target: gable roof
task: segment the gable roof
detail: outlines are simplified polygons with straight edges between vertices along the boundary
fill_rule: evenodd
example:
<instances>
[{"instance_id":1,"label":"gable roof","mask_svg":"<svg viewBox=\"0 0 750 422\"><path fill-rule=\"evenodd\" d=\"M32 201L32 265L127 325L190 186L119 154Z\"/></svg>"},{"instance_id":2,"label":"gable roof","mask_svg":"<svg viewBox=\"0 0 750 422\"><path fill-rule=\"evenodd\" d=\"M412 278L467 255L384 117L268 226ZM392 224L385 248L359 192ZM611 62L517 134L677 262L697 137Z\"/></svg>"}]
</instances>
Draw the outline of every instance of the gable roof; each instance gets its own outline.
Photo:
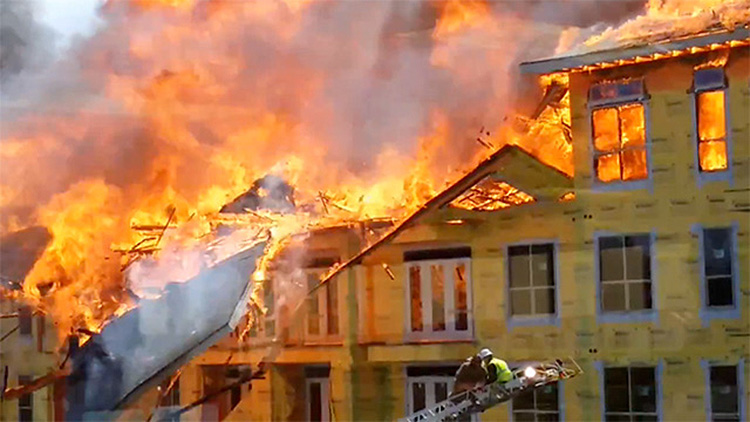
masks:
<instances>
[{"instance_id":1,"label":"gable roof","mask_svg":"<svg viewBox=\"0 0 750 422\"><path fill-rule=\"evenodd\" d=\"M551 198L557 199L573 187L572 179L567 175L554 168L543 163L516 145L505 145L482 162L471 171L429 200L418 209L394 227L380 239L325 275L317 285L307 293L312 294L319 288L350 266L358 264L366 257L383 245L396 238L400 233L417 224L418 220L427 214L447 205L467 190L494 172L514 186L538 198L546 199Z\"/></svg>"},{"instance_id":2,"label":"gable roof","mask_svg":"<svg viewBox=\"0 0 750 422\"><path fill-rule=\"evenodd\" d=\"M593 70L599 68L624 65L650 60L672 57L686 53L695 53L703 51L709 51L717 48L744 46L750 45L750 29L746 26L739 26L732 30L721 29L683 36L678 38L664 38L650 39L646 37L628 41L608 48L604 48L600 46L570 52L547 58L520 63L520 69L522 73L535 74L545 74L563 71L567 72L587 68Z\"/></svg>"}]
</instances>

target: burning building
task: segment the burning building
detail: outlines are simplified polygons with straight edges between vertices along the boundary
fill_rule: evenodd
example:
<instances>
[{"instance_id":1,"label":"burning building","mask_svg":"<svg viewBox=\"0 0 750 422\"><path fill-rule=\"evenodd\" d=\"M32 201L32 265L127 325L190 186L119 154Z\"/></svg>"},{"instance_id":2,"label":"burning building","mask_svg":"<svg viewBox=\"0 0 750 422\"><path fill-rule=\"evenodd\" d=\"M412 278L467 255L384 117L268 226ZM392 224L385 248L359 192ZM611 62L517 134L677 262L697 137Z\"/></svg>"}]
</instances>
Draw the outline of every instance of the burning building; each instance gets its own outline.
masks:
<instances>
[{"instance_id":1,"label":"burning building","mask_svg":"<svg viewBox=\"0 0 750 422\"><path fill-rule=\"evenodd\" d=\"M483 346L512 363L574 355L586 372L573 383L549 386L479 417L492 420L687 420L700 419L745 420L748 414L748 261L748 190L750 182L750 97L747 10L730 20L723 14L703 13L683 28L673 28L674 16L649 27L640 21L600 35L576 50L519 65L522 72L542 76L546 93L533 114L497 132L505 145L422 205L404 207L413 213L403 221L372 219L362 213L337 224L303 225L299 241L273 253L274 260L253 281L266 311L251 316L233 332L173 374L163 374L161 389L145 395L132 409L148 416L156 405L184 409L183 420L393 420L447 398L458 363ZM9 387L44 374L38 369L54 366L52 330L44 316L5 302L2 336L20 347L1 350ZM54 385L2 404L3 419L59 419L64 412L64 388ZM318 203L328 211L350 207L319 191ZM248 383L247 372L263 362L263 373ZM239 198L233 203L240 212L257 201ZM164 74L160 81L174 84L182 75ZM149 53L145 45L135 46L140 55Z\"/></svg>"},{"instance_id":2,"label":"burning building","mask_svg":"<svg viewBox=\"0 0 750 422\"><path fill-rule=\"evenodd\" d=\"M482 346L515 363L548 358L550 353L575 356L586 372L577 382L548 387L480 416L493 420L685 420L698 419L745 420L748 409L747 380L748 290L748 197L749 133L748 27L738 26L659 40L632 40L618 47L522 63L522 71L562 80L566 91L541 109L556 108L564 97L569 103L573 172L564 172L511 145L502 148L371 246L354 227L312 236L307 273L320 273L330 262L345 261L323 287L310 297L264 380L253 381L251 391L238 386L217 398L203 411L230 420L392 420L447 398L458 363ZM244 342L227 341L216 346L184 369L182 389L205 391L233 380L231 365L248 365L261 359L282 326L285 312L274 308ZM273 296L275 287L271 280L265 284L265 294Z\"/></svg>"}]
</instances>

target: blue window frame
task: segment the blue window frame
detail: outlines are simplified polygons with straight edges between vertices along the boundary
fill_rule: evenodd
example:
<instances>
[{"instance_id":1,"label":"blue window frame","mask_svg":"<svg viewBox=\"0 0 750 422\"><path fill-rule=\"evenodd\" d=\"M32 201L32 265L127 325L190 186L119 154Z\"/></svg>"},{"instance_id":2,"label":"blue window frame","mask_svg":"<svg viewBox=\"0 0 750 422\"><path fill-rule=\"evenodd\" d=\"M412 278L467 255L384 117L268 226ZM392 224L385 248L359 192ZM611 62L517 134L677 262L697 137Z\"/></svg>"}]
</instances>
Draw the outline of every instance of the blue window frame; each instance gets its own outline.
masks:
<instances>
[{"instance_id":1,"label":"blue window frame","mask_svg":"<svg viewBox=\"0 0 750 422\"><path fill-rule=\"evenodd\" d=\"M610 421L659 421L663 419L663 395L661 381L663 374L663 365L661 361L654 365L608 365L600 361L596 361L595 366L599 373L601 420Z\"/></svg>"},{"instance_id":2,"label":"blue window frame","mask_svg":"<svg viewBox=\"0 0 750 422\"><path fill-rule=\"evenodd\" d=\"M699 246L700 284L701 306L699 313L704 326L708 325L711 319L740 319L740 308L738 304L740 296L737 234L738 226L736 222L731 225L723 227L706 227L697 225L692 230L698 234Z\"/></svg>"},{"instance_id":3,"label":"blue window frame","mask_svg":"<svg viewBox=\"0 0 750 422\"><path fill-rule=\"evenodd\" d=\"M531 325L559 325L559 302L558 285L559 281L557 260L558 246L555 241L547 240L536 240L520 243L509 244L505 249L505 253L507 289L507 315L509 328Z\"/></svg>"},{"instance_id":4,"label":"blue window frame","mask_svg":"<svg viewBox=\"0 0 750 422\"><path fill-rule=\"evenodd\" d=\"M516 422L532 422L561 421L565 421L564 408L564 395L563 393L564 383L552 383L536 389L532 390L513 398L509 406L510 420Z\"/></svg>"},{"instance_id":5,"label":"blue window frame","mask_svg":"<svg viewBox=\"0 0 750 422\"><path fill-rule=\"evenodd\" d=\"M744 359L735 364L730 364L723 362L711 362L704 360L700 362L704 372L706 421L735 422L746 420L745 385Z\"/></svg>"},{"instance_id":6,"label":"blue window frame","mask_svg":"<svg viewBox=\"0 0 750 422\"><path fill-rule=\"evenodd\" d=\"M653 258L654 244L654 233L630 234L595 233L596 268L595 272L596 282L597 316L602 323L653 322L657 319L655 263Z\"/></svg>"}]
</instances>

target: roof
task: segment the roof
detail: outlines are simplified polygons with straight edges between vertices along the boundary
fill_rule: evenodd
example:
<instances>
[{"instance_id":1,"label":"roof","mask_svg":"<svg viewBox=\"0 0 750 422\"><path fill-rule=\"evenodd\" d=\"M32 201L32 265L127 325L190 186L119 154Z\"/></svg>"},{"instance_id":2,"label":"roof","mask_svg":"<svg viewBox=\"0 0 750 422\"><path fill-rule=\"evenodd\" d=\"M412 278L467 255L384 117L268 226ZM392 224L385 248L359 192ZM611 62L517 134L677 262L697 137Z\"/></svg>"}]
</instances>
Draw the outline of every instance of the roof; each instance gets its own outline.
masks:
<instances>
[{"instance_id":1,"label":"roof","mask_svg":"<svg viewBox=\"0 0 750 422\"><path fill-rule=\"evenodd\" d=\"M608 65L621 65L639 62L642 59L652 60L658 58L665 58L677 55L681 52L688 52L692 53L727 46L731 47L743 45L750 45L750 29L746 27L738 27L733 30L722 30L692 34L679 38L667 38L660 41L652 41L647 38L643 38L609 48L596 47L586 50L566 53L548 58L520 63L521 73L544 74L562 71L571 71L587 67L604 67Z\"/></svg>"},{"instance_id":2,"label":"roof","mask_svg":"<svg viewBox=\"0 0 750 422\"><path fill-rule=\"evenodd\" d=\"M174 371L233 330L247 309L248 297L252 288L250 277L265 247L265 242L260 242L202 271L187 282L168 283L162 295L154 299L144 299L134 308L105 325L101 332L95 335L79 349L71 354L73 370L67 389L71 403L65 419L79 420L85 412L109 411L121 408L135 400L145 391L157 385Z\"/></svg>"},{"instance_id":3,"label":"roof","mask_svg":"<svg viewBox=\"0 0 750 422\"><path fill-rule=\"evenodd\" d=\"M416 224L418 220L429 213L447 205L466 191L489 175L499 173L506 181L519 189L539 198L545 198L560 197L565 192L570 190L573 186L572 178L556 169L543 163L518 146L512 145L505 145L479 164L471 171L429 200L380 239L328 273L308 294L312 293L347 268L360 262L374 251L396 238L399 234Z\"/></svg>"}]
</instances>

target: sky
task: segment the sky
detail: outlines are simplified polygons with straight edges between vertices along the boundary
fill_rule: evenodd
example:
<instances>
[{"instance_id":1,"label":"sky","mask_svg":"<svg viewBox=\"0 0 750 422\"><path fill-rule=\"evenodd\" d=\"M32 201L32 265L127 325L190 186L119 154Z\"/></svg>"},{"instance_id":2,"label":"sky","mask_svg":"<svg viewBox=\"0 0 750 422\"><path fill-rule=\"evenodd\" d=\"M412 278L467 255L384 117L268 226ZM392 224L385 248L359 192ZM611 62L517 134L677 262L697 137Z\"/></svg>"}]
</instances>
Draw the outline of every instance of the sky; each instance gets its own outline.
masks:
<instances>
[{"instance_id":1,"label":"sky","mask_svg":"<svg viewBox=\"0 0 750 422\"><path fill-rule=\"evenodd\" d=\"M96 15L96 9L104 0L35 0L40 3L38 16L40 20L51 27L61 35L60 40L60 47L66 45L74 35L90 35L95 29L99 21Z\"/></svg>"}]
</instances>

